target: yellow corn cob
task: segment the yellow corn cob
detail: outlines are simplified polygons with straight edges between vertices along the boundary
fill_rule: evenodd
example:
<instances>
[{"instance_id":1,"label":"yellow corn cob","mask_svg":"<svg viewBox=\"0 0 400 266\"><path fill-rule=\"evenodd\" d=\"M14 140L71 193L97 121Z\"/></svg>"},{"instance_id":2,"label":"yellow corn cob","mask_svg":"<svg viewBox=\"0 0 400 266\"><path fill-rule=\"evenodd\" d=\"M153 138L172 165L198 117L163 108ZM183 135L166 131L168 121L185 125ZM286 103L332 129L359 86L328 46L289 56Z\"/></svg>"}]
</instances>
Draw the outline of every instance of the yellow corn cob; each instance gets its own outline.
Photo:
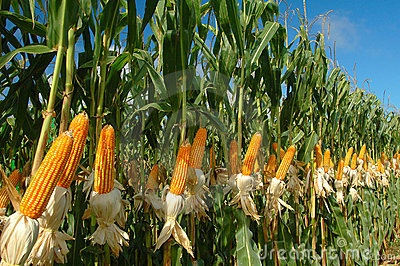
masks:
<instances>
[{"instance_id":1,"label":"yellow corn cob","mask_svg":"<svg viewBox=\"0 0 400 266\"><path fill-rule=\"evenodd\" d=\"M378 171L383 174L384 172L383 166L381 160L382 159L378 159L377 161L378 167Z\"/></svg>"},{"instance_id":2,"label":"yellow corn cob","mask_svg":"<svg viewBox=\"0 0 400 266\"><path fill-rule=\"evenodd\" d=\"M368 171L368 166L366 161L364 159L363 167L365 171Z\"/></svg>"},{"instance_id":3,"label":"yellow corn cob","mask_svg":"<svg viewBox=\"0 0 400 266\"><path fill-rule=\"evenodd\" d=\"M293 145L289 147L281 162L279 167L276 173L276 178L282 180L284 179L291 163L292 163L296 149L295 149L294 145Z\"/></svg>"},{"instance_id":4,"label":"yellow corn cob","mask_svg":"<svg viewBox=\"0 0 400 266\"><path fill-rule=\"evenodd\" d=\"M190 143L186 139L181 145L179 149L173 174L170 186L170 192L177 195L181 195L184 191L186 185L187 179L187 175L189 159L190 155L191 147Z\"/></svg>"},{"instance_id":5,"label":"yellow corn cob","mask_svg":"<svg viewBox=\"0 0 400 266\"><path fill-rule=\"evenodd\" d=\"M158 188L158 177L159 167L158 165L154 165L148 177L147 183L145 189L152 189L154 190Z\"/></svg>"},{"instance_id":6,"label":"yellow corn cob","mask_svg":"<svg viewBox=\"0 0 400 266\"><path fill-rule=\"evenodd\" d=\"M353 147L349 148L347 152L345 157L344 166L349 166L351 158L352 158L353 151Z\"/></svg>"},{"instance_id":7,"label":"yellow corn cob","mask_svg":"<svg viewBox=\"0 0 400 266\"><path fill-rule=\"evenodd\" d=\"M280 160L282 160L285 154L284 148L283 150L281 146L280 151ZM277 148L278 144L277 143L273 143L273 148L277 154Z\"/></svg>"},{"instance_id":8,"label":"yellow corn cob","mask_svg":"<svg viewBox=\"0 0 400 266\"><path fill-rule=\"evenodd\" d=\"M351 169L354 170L356 169L357 163L357 155L358 154L354 153L351 161Z\"/></svg>"},{"instance_id":9,"label":"yellow corn cob","mask_svg":"<svg viewBox=\"0 0 400 266\"><path fill-rule=\"evenodd\" d=\"M20 212L25 215L33 219L36 219L40 217L45 209L58 181L63 173L72 149L73 144L72 131L67 131L60 135L54 142L42 162L36 174L32 180L23 197L20 206Z\"/></svg>"},{"instance_id":10,"label":"yellow corn cob","mask_svg":"<svg viewBox=\"0 0 400 266\"><path fill-rule=\"evenodd\" d=\"M215 158L214 147L211 147L210 152L210 169L214 168L215 166Z\"/></svg>"},{"instance_id":11,"label":"yellow corn cob","mask_svg":"<svg viewBox=\"0 0 400 266\"><path fill-rule=\"evenodd\" d=\"M195 169L201 169L204 153L206 140L207 136L207 132L205 128L200 128L197 132L192 145L189 163L189 167L191 167Z\"/></svg>"},{"instance_id":12,"label":"yellow corn cob","mask_svg":"<svg viewBox=\"0 0 400 266\"><path fill-rule=\"evenodd\" d=\"M238 157L238 145L236 141L237 140L232 140L230 144L229 152L230 170L230 176L239 173L240 169Z\"/></svg>"},{"instance_id":13,"label":"yellow corn cob","mask_svg":"<svg viewBox=\"0 0 400 266\"><path fill-rule=\"evenodd\" d=\"M374 160L372 159L369 153L366 153L367 157L367 160L371 162L373 164L375 164Z\"/></svg>"},{"instance_id":14,"label":"yellow corn cob","mask_svg":"<svg viewBox=\"0 0 400 266\"><path fill-rule=\"evenodd\" d=\"M5 187L3 187L0 191L0 208L6 208L8 205L10 201ZM21 171L18 169L17 169L13 171L9 177L9 180L15 188L22 177Z\"/></svg>"},{"instance_id":15,"label":"yellow corn cob","mask_svg":"<svg viewBox=\"0 0 400 266\"><path fill-rule=\"evenodd\" d=\"M275 176L276 170L276 157L273 153L272 156L271 154L268 160L268 162L265 169L265 173L268 175Z\"/></svg>"},{"instance_id":16,"label":"yellow corn cob","mask_svg":"<svg viewBox=\"0 0 400 266\"><path fill-rule=\"evenodd\" d=\"M261 144L261 138L262 140L261 134L257 132L253 136L251 140L244 159L242 169L242 174L246 176L249 176L252 172L256 157Z\"/></svg>"},{"instance_id":17,"label":"yellow corn cob","mask_svg":"<svg viewBox=\"0 0 400 266\"><path fill-rule=\"evenodd\" d=\"M73 180L80 161L81 160L88 133L89 125L89 120L87 114L83 112L73 118L68 130L72 130L73 138L73 145L72 149L71 154L68 160L65 171L57 184L57 186L68 188L71 184Z\"/></svg>"},{"instance_id":18,"label":"yellow corn cob","mask_svg":"<svg viewBox=\"0 0 400 266\"><path fill-rule=\"evenodd\" d=\"M101 131L96 153L95 163L95 167L94 190L100 194L104 194L108 193L112 191L114 187L114 179L115 175L114 171L115 155L115 133L113 127L110 125L105 125Z\"/></svg>"},{"instance_id":19,"label":"yellow corn cob","mask_svg":"<svg viewBox=\"0 0 400 266\"><path fill-rule=\"evenodd\" d=\"M319 144L318 144L316 145L315 145L316 161L316 167L319 168L323 166L323 157L321 148Z\"/></svg>"},{"instance_id":20,"label":"yellow corn cob","mask_svg":"<svg viewBox=\"0 0 400 266\"><path fill-rule=\"evenodd\" d=\"M387 158L384 152L382 152L381 155L381 161L383 165L387 160Z\"/></svg>"},{"instance_id":21,"label":"yellow corn cob","mask_svg":"<svg viewBox=\"0 0 400 266\"><path fill-rule=\"evenodd\" d=\"M365 160L366 147L365 143L361 148L360 150L359 157L360 159Z\"/></svg>"},{"instance_id":22,"label":"yellow corn cob","mask_svg":"<svg viewBox=\"0 0 400 266\"><path fill-rule=\"evenodd\" d=\"M343 159L342 158L339 162L338 166L336 179L338 180L342 180L343 173L344 163Z\"/></svg>"},{"instance_id":23,"label":"yellow corn cob","mask_svg":"<svg viewBox=\"0 0 400 266\"><path fill-rule=\"evenodd\" d=\"M304 173L306 173L307 174L310 169L311 165L310 163L307 163L306 168L305 166ZM315 165L314 166L315 168Z\"/></svg>"},{"instance_id":24,"label":"yellow corn cob","mask_svg":"<svg viewBox=\"0 0 400 266\"><path fill-rule=\"evenodd\" d=\"M330 151L328 148L325 152L324 157L324 169L325 173L327 173L329 169L330 165Z\"/></svg>"}]
</instances>

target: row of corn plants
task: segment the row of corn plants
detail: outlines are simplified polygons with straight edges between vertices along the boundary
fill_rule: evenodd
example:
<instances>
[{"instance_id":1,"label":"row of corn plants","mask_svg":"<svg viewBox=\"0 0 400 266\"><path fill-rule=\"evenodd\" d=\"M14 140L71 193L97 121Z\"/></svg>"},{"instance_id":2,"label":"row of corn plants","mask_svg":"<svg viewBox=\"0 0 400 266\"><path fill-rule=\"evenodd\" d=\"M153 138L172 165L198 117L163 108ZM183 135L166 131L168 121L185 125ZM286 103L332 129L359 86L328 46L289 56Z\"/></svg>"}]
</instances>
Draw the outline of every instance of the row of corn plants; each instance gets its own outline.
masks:
<instances>
[{"instance_id":1,"label":"row of corn plants","mask_svg":"<svg viewBox=\"0 0 400 266\"><path fill-rule=\"evenodd\" d=\"M252 0L178 0L146 0L142 15L138 10L139 2L128 0L89 1L85 0L22 1L2 0L0 4L0 159L2 182L0 193L0 219L2 227L0 251L2 264L141 265L219 264L246 265L377 265L392 258L390 247L399 230L400 183L399 178L399 114L386 106L374 95L359 87L357 81L328 56L329 48L324 44L329 33L311 32L311 25L301 11L288 9L283 2Z\"/></svg>"}]
</instances>

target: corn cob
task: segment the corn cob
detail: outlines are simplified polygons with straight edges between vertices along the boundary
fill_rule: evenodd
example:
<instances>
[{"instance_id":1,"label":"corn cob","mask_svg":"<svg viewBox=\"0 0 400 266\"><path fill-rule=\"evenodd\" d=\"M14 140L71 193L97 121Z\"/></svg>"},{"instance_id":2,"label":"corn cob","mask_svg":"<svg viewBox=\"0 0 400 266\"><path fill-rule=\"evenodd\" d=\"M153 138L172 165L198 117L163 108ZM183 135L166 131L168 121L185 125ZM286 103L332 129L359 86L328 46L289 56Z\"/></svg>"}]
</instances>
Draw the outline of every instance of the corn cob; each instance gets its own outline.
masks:
<instances>
[{"instance_id":1,"label":"corn cob","mask_svg":"<svg viewBox=\"0 0 400 266\"><path fill-rule=\"evenodd\" d=\"M367 160L371 162L373 164L375 164L374 160L372 159L369 153L365 154L367 155Z\"/></svg>"},{"instance_id":2,"label":"corn cob","mask_svg":"<svg viewBox=\"0 0 400 266\"><path fill-rule=\"evenodd\" d=\"M319 144L318 144L316 145L315 145L316 161L316 167L319 168L323 166L323 157L321 148Z\"/></svg>"},{"instance_id":3,"label":"corn cob","mask_svg":"<svg viewBox=\"0 0 400 266\"><path fill-rule=\"evenodd\" d=\"M285 154L285 152L283 148L281 146L280 151L280 160L282 160ZM273 148L277 154L277 148L278 144L277 143L273 143Z\"/></svg>"},{"instance_id":4,"label":"corn cob","mask_svg":"<svg viewBox=\"0 0 400 266\"><path fill-rule=\"evenodd\" d=\"M158 177L159 167L158 165L154 165L148 177L147 183L145 189L150 189L154 190L158 188Z\"/></svg>"},{"instance_id":5,"label":"corn cob","mask_svg":"<svg viewBox=\"0 0 400 266\"><path fill-rule=\"evenodd\" d=\"M252 172L256 157L261 144L261 138L262 140L261 134L257 132L253 136L251 140L244 159L242 169L242 174L246 176L249 176Z\"/></svg>"},{"instance_id":6,"label":"corn cob","mask_svg":"<svg viewBox=\"0 0 400 266\"><path fill-rule=\"evenodd\" d=\"M5 187L3 187L0 191L0 208L6 208L8 205L10 201ZM18 169L17 169L13 171L9 177L9 180L15 188L22 177L21 171Z\"/></svg>"},{"instance_id":7,"label":"corn cob","mask_svg":"<svg viewBox=\"0 0 400 266\"><path fill-rule=\"evenodd\" d=\"M365 160L366 147L365 143L361 148L360 150L359 157L360 159Z\"/></svg>"},{"instance_id":8,"label":"corn cob","mask_svg":"<svg viewBox=\"0 0 400 266\"><path fill-rule=\"evenodd\" d=\"M96 153L95 164L94 191L101 194L109 193L114 187L114 179L115 175L114 173L115 151L115 133L113 127L110 125L105 125L101 131Z\"/></svg>"},{"instance_id":9,"label":"corn cob","mask_svg":"<svg viewBox=\"0 0 400 266\"><path fill-rule=\"evenodd\" d=\"M342 180L343 173L344 163L343 159L342 158L339 162L337 172L336 179L338 180Z\"/></svg>"},{"instance_id":10,"label":"corn cob","mask_svg":"<svg viewBox=\"0 0 400 266\"><path fill-rule=\"evenodd\" d=\"M331 150L327 149L324 154L324 169L325 173L327 173L330 167L330 151Z\"/></svg>"},{"instance_id":11,"label":"corn cob","mask_svg":"<svg viewBox=\"0 0 400 266\"><path fill-rule=\"evenodd\" d=\"M210 152L210 169L214 168L215 166L215 158L214 147L211 147Z\"/></svg>"},{"instance_id":12,"label":"corn cob","mask_svg":"<svg viewBox=\"0 0 400 266\"><path fill-rule=\"evenodd\" d=\"M271 154L268 160L268 163L267 163L265 171L268 175L275 176L276 170L276 157L273 153L272 156Z\"/></svg>"},{"instance_id":13,"label":"corn cob","mask_svg":"<svg viewBox=\"0 0 400 266\"><path fill-rule=\"evenodd\" d=\"M195 169L201 169L204 153L206 140L207 136L207 132L205 128L200 128L197 132L195 137L193 143L191 150L189 162L189 167L191 167Z\"/></svg>"},{"instance_id":14,"label":"corn cob","mask_svg":"<svg viewBox=\"0 0 400 266\"><path fill-rule=\"evenodd\" d=\"M181 145L179 149L173 174L173 175L170 186L170 192L177 195L181 195L184 191L186 185L187 179L187 175L189 159L190 155L191 147L190 143L186 139Z\"/></svg>"},{"instance_id":15,"label":"corn cob","mask_svg":"<svg viewBox=\"0 0 400 266\"><path fill-rule=\"evenodd\" d=\"M57 186L68 188L71 184L74 178L80 160L81 160L88 133L89 125L89 120L87 114L83 112L73 118L68 130L72 130L73 138L73 145L72 149L71 154L68 160L65 171L57 184Z\"/></svg>"},{"instance_id":16,"label":"corn cob","mask_svg":"<svg viewBox=\"0 0 400 266\"><path fill-rule=\"evenodd\" d=\"M367 173L368 169L368 166L366 161L364 159L363 167L365 172L366 171Z\"/></svg>"},{"instance_id":17,"label":"corn cob","mask_svg":"<svg viewBox=\"0 0 400 266\"><path fill-rule=\"evenodd\" d=\"M26 191L22 199L20 206L20 213L33 219L36 219L40 217L45 209L58 181L63 173L72 149L73 143L72 131L67 131L59 136L52 145L42 162L37 172Z\"/></svg>"},{"instance_id":18,"label":"corn cob","mask_svg":"<svg viewBox=\"0 0 400 266\"><path fill-rule=\"evenodd\" d=\"M230 171L230 176L234 174L238 174L240 170L239 162L238 157L238 145L236 141L237 140L232 140L230 144L229 153Z\"/></svg>"},{"instance_id":19,"label":"corn cob","mask_svg":"<svg viewBox=\"0 0 400 266\"><path fill-rule=\"evenodd\" d=\"M276 173L276 178L280 180L283 180L285 177L290 165L292 162L296 150L294 146L295 145L293 145L289 147L285 155L284 156L282 161Z\"/></svg>"},{"instance_id":20,"label":"corn cob","mask_svg":"<svg viewBox=\"0 0 400 266\"><path fill-rule=\"evenodd\" d=\"M378 159L377 161L378 167L378 171L383 174L384 172L383 166L381 160L382 159Z\"/></svg>"},{"instance_id":21,"label":"corn cob","mask_svg":"<svg viewBox=\"0 0 400 266\"><path fill-rule=\"evenodd\" d=\"M354 153L351 161L351 169L354 170L356 169L357 163L357 155L358 154Z\"/></svg>"},{"instance_id":22,"label":"corn cob","mask_svg":"<svg viewBox=\"0 0 400 266\"><path fill-rule=\"evenodd\" d=\"M350 147L347 152L345 157L344 166L349 166L351 158L352 158L353 151L353 147Z\"/></svg>"},{"instance_id":23,"label":"corn cob","mask_svg":"<svg viewBox=\"0 0 400 266\"><path fill-rule=\"evenodd\" d=\"M383 165L387 160L387 158L384 152L382 152L381 155L381 161Z\"/></svg>"}]
</instances>

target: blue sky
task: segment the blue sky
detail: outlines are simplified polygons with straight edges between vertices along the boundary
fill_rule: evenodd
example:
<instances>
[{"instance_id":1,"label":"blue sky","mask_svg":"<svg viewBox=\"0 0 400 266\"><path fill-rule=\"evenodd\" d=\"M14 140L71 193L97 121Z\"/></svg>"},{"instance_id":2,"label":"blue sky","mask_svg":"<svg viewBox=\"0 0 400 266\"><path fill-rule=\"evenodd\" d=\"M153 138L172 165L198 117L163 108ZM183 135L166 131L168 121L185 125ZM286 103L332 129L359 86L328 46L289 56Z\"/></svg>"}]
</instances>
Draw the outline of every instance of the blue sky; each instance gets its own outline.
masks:
<instances>
[{"instance_id":1,"label":"blue sky","mask_svg":"<svg viewBox=\"0 0 400 266\"><path fill-rule=\"evenodd\" d=\"M332 10L334 11L329 14L331 26L330 39L326 42L333 47L333 41L336 41L336 58L340 65L344 66L347 71L352 74L354 65L356 62L356 75L358 82L358 86L361 87L364 80L369 79L371 92L377 95L382 100L385 91L386 98L385 103L387 103L387 97L390 96L390 104L400 108L400 91L398 87L400 83L400 75L398 65L400 61L400 1L396 0L384 1L365 1L357 0L347 1L341 0L335 1L321 0L315 1L306 2L308 20ZM302 0L286 1L294 8L301 8L303 11ZM369 90L369 87L365 83L364 89ZM318 25L316 24L313 30L318 30Z\"/></svg>"},{"instance_id":2,"label":"blue sky","mask_svg":"<svg viewBox=\"0 0 400 266\"><path fill-rule=\"evenodd\" d=\"M349 74L353 76L354 63L356 66L355 71L358 87L362 87L364 81L368 79L370 87L366 82L363 88L377 95L382 101L385 93L385 104L387 104L388 97L390 97L390 105L394 105L400 108L400 90L397 88L400 83L400 70L398 70L398 62L400 62L400 0L387 0L383 1L341 0L334 1L330 0L310 0L306 2L308 21L312 21L312 19L331 10L334 10L329 14L330 28L330 35L326 43L332 47L335 40L336 44L336 61L347 70ZM287 4L293 9L299 8L303 14L303 0L287 0ZM143 16L144 10L144 1L137 1L138 14ZM320 21L314 24L311 31L316 32L322 30L321 21ZM297 20L295 16L292 22L292 26L297 27ZM286 8L283 2L280 6L280 11L284 12Z\"/></svg>"}]
</instances>

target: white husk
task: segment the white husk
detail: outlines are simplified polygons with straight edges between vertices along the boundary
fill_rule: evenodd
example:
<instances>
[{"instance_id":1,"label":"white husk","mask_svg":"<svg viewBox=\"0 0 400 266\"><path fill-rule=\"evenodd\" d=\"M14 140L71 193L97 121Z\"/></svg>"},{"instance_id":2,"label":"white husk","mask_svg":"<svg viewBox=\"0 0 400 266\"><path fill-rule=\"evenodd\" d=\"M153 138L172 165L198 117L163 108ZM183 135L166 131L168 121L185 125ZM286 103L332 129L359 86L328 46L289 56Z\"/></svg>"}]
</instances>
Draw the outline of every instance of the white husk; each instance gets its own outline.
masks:
<instances>
[{"instance_id":1,"label":"white husk","mask_svg":"<svg viewBox=\"0 0 400 266\"><path fill-rule=\"evenodd\" d=\"M40 218L38 219L40 226L39 236L37 241L31 252L27 262L34 265L53 265L54 261L58 263L67 263L67 254L69 251L66 242L68 240L73 240L74 238L63 232L59 232L58 230L67 214L67 213L71 206L71 191L69 187L68 189L57 186L50 198L46 209Z\"/></svg>"},{"instance_id":2,"label":"white husk","mask_svg":"<svg viewBox=\"0 0 400 266\"><path fill-rule=\"evenodd\" d=\"M102 194L92 191L90 199L90 203L91 209L93 213L96 217L97 224L99 225L97 229L89 239L93 241L93 244L98 244L103 245L107 243L117 258L120 250L122 251L121 245L129 246L127 241L129 238L128 234L122 230L114 223L117 217L120 213L123 208L123 202L122 202L120 190L115 187L111 192Z\"/></svg>"},{"instance_id":3,"label":"white husk","mask_svg":"<svg viewBox=\"0 0 400 266\"><path fill-rule=\"evenodd\" d=\"M32 219L28 217L17 211L17 212L8 217L7 221L4 227L0 240L0 244L1 256L2 260L0 265L23 265L27 259L38 237L39 231L39 223L36 219Z\"/></svg>"},{"instance_id":4,"label":"white husk","mask_svg":"<svg viewBox=\"0 0 400 266\"><path fill-rule=\"evenodd\" d=\"M162 220L164 216L163 204L161 199L157 194L157 192L151 189L149 189L145 191L144 195L144 197L142 192L141 192L137 194L133 197L134 201L134 206L135 212L137 212L141 209L143 205L143 201L145 202L152 207L155 213L160 220Z\"/></svg>"},{"instance_id":5,"label":"white husk","mask_svg":"<svg viewBox=\"0 0 400 266\"><path fill-rule=\"evenodd\" d=\"M293 211L293 208L282 200L280 198L284 192L285 184L284 182L274 177L271 181L269 186L267 190L267 201L265 209L265 214L269 222L271 222L278 212L280 214L282 207L282 205L287 208Z\"/></svg>"},{"instance_id":6,"label":"white husk","mask_svg":"<svg viewBox=\"0 0 400 266\"><path fill-rule=\"evenodd\" d=\"M6 222L8 217L6 215L6 208L0 208L0 232L2 231L4 226Z\"/></svg>"},{"instance_id":7,"label":"white husk","mask_svg":"<svg viewBox=\"0 0 400 266\"><path fill-rule=\"evenodd\" d=\"M94 179L94 175L95 173L94 168L88 177L87 176L87 181L84 183L82 191L86 193L86 199L88 199L91 194L91 193L93 189Z\"/></svg>"},{"instance_id":8,"label":"white husk","mask_svg":"<svg viewBox=\"0 0 400 266\"><path fill-rule=\"evenodd\" d=\"M342 205L344 204L343 187L343 182L340 180L335 180L335 183L334 183L336 190L336 201L337 199L338 204Z\"/></svg>"},{"instance_id":9,"label":"white husk","mask_svg":"<svg viewBox=\"0 0 400 266\"><path fill-rule=\"evenodd\" d=\"M187 196L185 200L185 215L191 212L195 213L198 219L202 218L206 218L210 219L206 212L208 208L204 200L205 194L209 192L207 187L205 185L205 177L203 171L199 169L194 169L194 171L188 171L189 174L195 174L197 182L198 183L194 184L187 182Z\"/></svg>"},{"instance_id":10,"label":"white husk","mask_svg":"<svg viewBox=\"0 0 400 266\"><path fill-rule=\"evenodd\" d=\"M343 174L342 181L344 187L347 187L349 184L350 173L351 169L350 166L344 166L343 170Z\"/></svg>"},{"instance_id":11,"label":"white husk","mask_svg":"<svg viewBox=\"0 0 400 266\"><path fill-rule=\"evenodd\" d=\"M192 257L194 257L190 241L185 232L180 226L176 219L179 214L183 211L184 207L184 199L183 195L177 195L166 190L165 191L166 195L164 204L165 216L165 223L161 232L158 238L156 245L155 250L159 249L172 235L177 242L183 246Z\"/></svg>"},{"instance_id":12,"label":"white husk","mask_svg":"<svg viewBox=\"0 0 400 266\"><path fill-rule=\"evenodd\" d=\"M314 173L314 186L316 194L319 197L325 198L335 191L333 189L332 187L331 187L326 179L330 177L330 175L325 173L324 168L322 167L318 168L317 168Z\"/></svg>"},{"instance_id":13,"label":"white husk","mask_svg":"<svg viewBox=\"0 0 400 266\"><path fill-rule=\"evenodd\" d=\"M357 202L358 200L362 201L362 200L358 193L356 189L352 187L349 192L352 198L353 202Z\"/></svg>"},{"instance_id":14,"label":"white husk","mask_svg":"<svg viewBox=\"0 0 400 266\"><path fill-rule=\"evenodd\" d=\"M251 196L251 192L255 189L256 183L253 177L249 176L243 175L241 173L236 176L236 185L238 189L239 192L238 192L230 203L230 205L237 204L242 208L245 214L249 216L253 219L257 221L259 221L259 220L261 216L259 215L258 215L256 207Z\"/></svg>"}]
</instances>

